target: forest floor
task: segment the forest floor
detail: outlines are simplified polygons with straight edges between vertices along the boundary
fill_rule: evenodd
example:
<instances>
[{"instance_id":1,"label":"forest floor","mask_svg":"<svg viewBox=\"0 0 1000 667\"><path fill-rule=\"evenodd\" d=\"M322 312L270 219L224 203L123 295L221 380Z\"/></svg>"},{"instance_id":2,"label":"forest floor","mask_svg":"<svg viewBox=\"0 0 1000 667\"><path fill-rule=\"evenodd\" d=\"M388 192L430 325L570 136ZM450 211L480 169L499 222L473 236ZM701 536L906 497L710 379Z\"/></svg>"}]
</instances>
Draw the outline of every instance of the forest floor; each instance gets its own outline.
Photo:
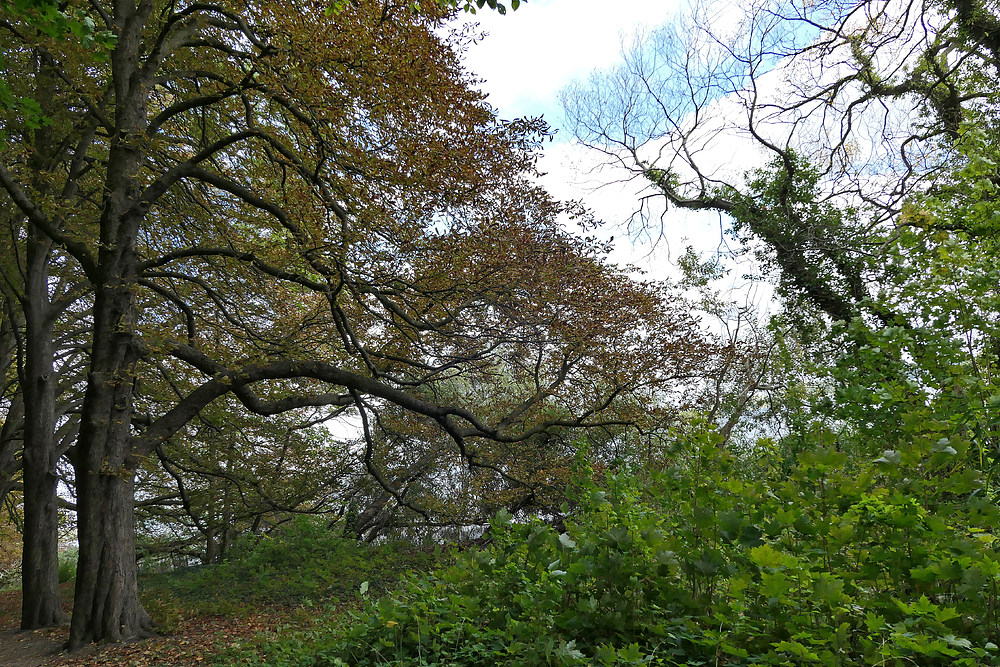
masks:
<instances>
[{"instance_id":1,"label":"forest floor","mask_svg":"<svg viewBox=\"0 0 1000 667\"><path fill-rule=\"evenodd\" d=\"M87 647L69 656L61 650L68 637L68 627L26 632L18 630L21 599L20 591L0 592L0 667L46 667L57 666L90 667L184 667L207 664L207 658L226 645L252 640L257 633L274 631L280 625L287 624L294 610L287 607L272 607L230 616L195 616L179 620L172 634L128 643ZM71 597L71 588L65 587L64 597ZM69 609L69 599L64 605Z\"/></svg>"},{"instance_id":2,"label":"forest floor","mask_svg":"<svg viewBox=\"0 0 1000 667\"><path fill-rule=\"evenodd\" d=\"M424 572L451 561L454 552L437 546L421 547L400 543L362 545L331 532L325 522L304 517L233 555L223 563L147 573L140 576L140 597L162 635L138 641L89 646L70 655L61 650L68 637L68 627L28 632L19 631L21 591L0 592L0 667L164 667L264 665L273 643L305 633L327 632L359 611L377 593L388 591L408 572ZM72 582L63 584L64 608L69 612L72 606Z\"/></svg>"}]
</instances>

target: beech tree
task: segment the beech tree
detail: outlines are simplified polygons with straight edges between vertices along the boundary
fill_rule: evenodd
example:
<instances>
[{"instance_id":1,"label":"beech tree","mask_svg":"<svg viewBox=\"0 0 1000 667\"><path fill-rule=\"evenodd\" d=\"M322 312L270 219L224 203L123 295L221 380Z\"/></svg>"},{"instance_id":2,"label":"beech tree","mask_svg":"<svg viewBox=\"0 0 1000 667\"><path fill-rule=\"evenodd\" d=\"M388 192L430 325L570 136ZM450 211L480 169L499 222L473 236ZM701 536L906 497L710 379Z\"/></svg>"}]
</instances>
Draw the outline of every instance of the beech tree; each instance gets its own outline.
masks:
<instances>
[{"instance_id":1,"label":"beech tree","mask_svg":"<svg viewBox=\"0 0 1000 667\"><path fill-rule=\"evenodd\" d=\"M4 308L0 314L0 394L0 403L4 416L0 428L0 505L4 504L9 493L16 488L14 476L18 468L18 458L21 447L21 438L23 415L23 400L17 380L16 367L18 349L16 329L19 325L19 311L15 309L7 291L0 291L0 304Z\"/></svg>"},{"instance_id":2,"label":"beech tree","mask_svg":"<svg viewBox=\"0 0 1000 667\"><path fill-rule=\"evenodd\" d=\"M15 208L4 212L4 232L10 251L0 265L5 305L5 367L16 381L17 392L11 393L8 413L3 425L3 442L0 451L6 475L20 471L24 516L22 587L22 629L48 626L66 620L57 581L59 520L57 490L58 479L57 464L74 436L75 421L67 416L74 403L64 395L78 380L81 335L71 329L77 317L69 311L82 296L78 281L54 252L52 241L32 226L26 226ZM43 178L53 159L52 133L49 127L36 126L29 119L5 128L28 139L21 148L30 147L18 157L25 159L33 173L32 186L45 193L51 185ZM38 111L57 115L44 86L34 94Z\"/></svg>"},{"instance_id":3,"label":"beech tree","mask_svg":"<svg viewBox=\"0 0 1000 667\"><path fill-rule=\"evenodd\" d=\"M725 347L701 332L690 314L690 305L664 284L638 281L596 260L588 241L552 231L541 254L534 243L517 241L498 254L511 230L485 227L476 234L485 244L469 248L460 237L445 239L429 273L441 275L446 269L442 262L460 261L484 288L490 282L513 300L503 308L520 313L517 319L483 323L490 327L501 326L488 337L498 345L492 356L482 358L477 374L457 376L433 387L440 400L474 406L481 415L527 436L515 440L496 438L476 443L474 465L466 470L448 462L440 434L394 406L368 402L360 409L367 422L362 443L372 477L390 479L391 494L379 494L359 510L347 529L373 537L385 526L383 509L397 509L419 524L419 519L484 526L497 509L550 512L559 506L576 449L586 446L587 436L573 429L583 414L594 432L637 435L673 420L678 411L699 405L700 385L720 369ZM594 446L587 453L601 457L601 447ZM532 428L539 422L556 428Z\"/></svg>"},{"instance_id":4,"label":"beech tree","mask_svg":"<svg viewBox=\"0 0 1000 667\"><path fill-rule=\"evenodd\" d=\"M137 481L137 514L140 552L145 557L183 556L211 563L223 561L234 540L243 533L259 533L281 523L296 512L336 516L365 473L347 442L335 440L326 427L331 418L328 410L317 408L274 415L265 420L241 408L237 400L229 396L219 399L205 409L169 442L163 443L139 470Z\"/></svg>"},{"instance_id":5,"label":"beech tree","mask_svg":"<svg viewBox=\"0 0 1000 667\"><path fill-rule=\"evenodd\" d=\"M0 33L12 91L44 90L53 112L44 128L45 162L39 166L36 133L17 132L0 168L0 185L29 234L82 286L90 336L78 433L71 451L80 550L69 647L145 634L152 628L136 596L135 471L213 401L232 394L247 411L266 416L303 408L352 411L363 423L383 405L393 404L434 424L470 465L488 465L478 442L518 443L551 429L619 424L618 399L638 392L652 394L693 373L710 352L689 316L657 285L639 283L602 263L598 244L566 235L555 218L566 209L530 183L535 147L547 128L540 120L498 121L456 61L462 35L443 40L435 34L447 12L439 3L383 2L236 5L225 2L182 4L89 2L88 13L115 38L103 60L80 45L40 31L15 14L0 23ZM501 403L482 411L475 392L455 391L511 370L519 377ZM48 439L33 452L49 463L56 452ZM3 127L16 128L19 116L9 108Z\"/></svg>"}]
</instances>

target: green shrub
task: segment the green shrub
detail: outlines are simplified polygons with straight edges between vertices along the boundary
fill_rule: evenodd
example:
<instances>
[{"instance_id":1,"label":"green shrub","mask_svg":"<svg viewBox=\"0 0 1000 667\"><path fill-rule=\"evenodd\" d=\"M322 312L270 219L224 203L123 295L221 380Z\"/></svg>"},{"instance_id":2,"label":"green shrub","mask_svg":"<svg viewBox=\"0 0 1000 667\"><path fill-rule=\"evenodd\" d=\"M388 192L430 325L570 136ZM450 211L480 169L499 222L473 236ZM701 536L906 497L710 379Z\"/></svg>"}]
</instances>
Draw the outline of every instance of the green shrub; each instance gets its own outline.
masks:
<instances>
[{"instance_id":1,"label":"green shrub","mask_svg":"<svg viewBox=\"0 0 1000 667\"><path fill-rule=\"evenodd\" d=\"M641 483L623 473L597 480L581 465L570 520L563 535L543 523L517 525L502 515L493 522L494 544L489 550L466 553L451 567L407 579L399 589L349 619L278 638L263 649L261 660L270 665L701 665L806 664L829 665L1000 665L997 654L1000 566L995 530L1000 514L983 492L977 472L964 466L962 453L916 442L907 452L888 452L861 473L848 472L846 455L826 448L800 455L787 476L743 478L732 455L719 450L714 432L702 429L677 448L677 465Z\"/></svg>"},{"instance_id":2,"label":"green shrub","mask_svg":"<svg viewBox=\"0 0 1000 667\"><path fill-rule=\"evenodd\" d=\"M75 579L78 549L67 549L58 554L58 582L63 583ZM0 592L21 589L21 561L16 561L7 568L0 570Z\"/></svg>"},{"instance_id":3,"label":"green shrub","mask_svg":"<svg viewBox=\"0 0 1000 667\"><path fill-rule=\"evenodd\" d=\"M144 606L159 633L169 635L178 631L185 617L186 605L174 595L168 591L161 591L154 595L145 595L143 601Z\"/></svg>"},{"instance_id":4,"label":"green shrub","mask_svg":"<svg viewBox=\"0 0 1000 667\"><path fill-rule=\"evenodd\" d=\"M78 556L78 549L67 549L60 552L58 558L58 579L60 583L74 580L76 576L76 572Z\"/></svg>"},{"instance_id":5,"label":"green shrub","mask_svg":"<svg viewBox=\"0 0 1000 667\"><path fill-rule=\"evenodd\" d=\"M21 561L17 560L0 570L0 592L20 590L21 586Z\"/></svg>"}]
</instances>

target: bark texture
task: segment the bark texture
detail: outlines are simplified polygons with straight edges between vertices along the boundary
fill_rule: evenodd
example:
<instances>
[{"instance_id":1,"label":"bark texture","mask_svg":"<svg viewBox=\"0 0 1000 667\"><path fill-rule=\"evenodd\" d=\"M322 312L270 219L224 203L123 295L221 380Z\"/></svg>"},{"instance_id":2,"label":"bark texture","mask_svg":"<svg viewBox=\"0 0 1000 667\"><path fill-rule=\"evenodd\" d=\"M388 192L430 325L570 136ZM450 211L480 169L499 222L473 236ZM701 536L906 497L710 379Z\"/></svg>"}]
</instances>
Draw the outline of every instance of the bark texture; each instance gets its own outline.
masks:
<instances>
[{"instance_id":1,"label":"bark texture","mask_svg":"<svg viewBox=\"0 0 1000 667\"><path fill-rule=\"evenodd\" d=\"M58 483L57 467L58 455L55 432L57 380L53 358L53 335L48 294L50 243L30 229L28 242L27 275L24 304L25 320L25 364L22 388L25 403L23 468L24 488L24 520L22 574L22 605L21 628L27 630L63 624L69 617L62 608L58 577L59 518L57 489Z\"/></svg>"}]
</instances>

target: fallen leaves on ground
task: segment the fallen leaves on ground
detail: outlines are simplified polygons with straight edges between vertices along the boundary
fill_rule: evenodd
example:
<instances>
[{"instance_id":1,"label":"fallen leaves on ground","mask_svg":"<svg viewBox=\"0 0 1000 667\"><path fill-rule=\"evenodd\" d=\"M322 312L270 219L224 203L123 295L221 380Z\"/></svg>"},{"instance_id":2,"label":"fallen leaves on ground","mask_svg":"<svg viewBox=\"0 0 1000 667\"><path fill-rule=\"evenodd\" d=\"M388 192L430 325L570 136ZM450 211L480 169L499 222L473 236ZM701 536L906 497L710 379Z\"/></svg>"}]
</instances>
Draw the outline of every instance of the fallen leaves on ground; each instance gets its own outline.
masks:
<instances>
[{"instance_id":1,"label":"fallen leaves on ground","mask_svg":"<svg viewBox=\"0 0 1000 667\"><path fill-rule=\"evenodd\" d=\"M258 633L274 631L279 625L287 622L287 617L291 612L291 608L275 607L237 617L229 616L196 617L185 620L173 636L157 637L126 644L112 645L99 648L96 654L80 657L70 657L59 663L60 666L88 667L184 667L208 664L211 656L221 648L234 643L252 640Z\"/></svg>"},{"instance_id":2,"label":"fallen leaves on ground","mask_svg":"<svg viewBox=\"0 0 1000 667\"><path fill-rule=\"evenodd\" d=\"M253 640L257 634L273 632L280 626L287 625L295 613L295 607L271 606L233 616L193 616L180 622L176 631L171 636L155 637L139 641L86 648L79 654L55 657L44 663L47 667L187 667L210 664L210 656L224 647ZM22 596L19 591L0 593L0 630L16 630ZM63 644L68 637L68 627L39 631L48 640Z\"/></svg>"}]
</instances>

